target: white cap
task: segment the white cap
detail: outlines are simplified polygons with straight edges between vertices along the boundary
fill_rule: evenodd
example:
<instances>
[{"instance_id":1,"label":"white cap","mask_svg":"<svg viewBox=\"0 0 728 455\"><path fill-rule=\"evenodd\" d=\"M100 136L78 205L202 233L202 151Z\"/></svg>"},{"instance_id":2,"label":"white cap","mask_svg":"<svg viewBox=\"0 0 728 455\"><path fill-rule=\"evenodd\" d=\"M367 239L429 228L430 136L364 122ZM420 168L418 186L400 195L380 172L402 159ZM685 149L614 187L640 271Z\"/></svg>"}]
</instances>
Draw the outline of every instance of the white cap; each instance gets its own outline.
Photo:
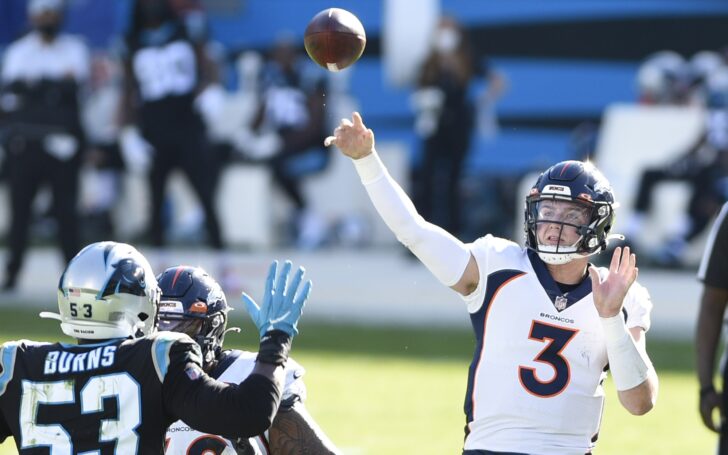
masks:
<instances>
[{"instance_id":1,"label":"white cap","mask_svg":"<svg viewBox=\"0 0 728 455\"><path fill-rule=\"evenodd\" d=\"M46 11L56 12L60 11L63 7L63 0L28 0L28 15L32 16L40 14Z\"/></svg>"}]
</instances>

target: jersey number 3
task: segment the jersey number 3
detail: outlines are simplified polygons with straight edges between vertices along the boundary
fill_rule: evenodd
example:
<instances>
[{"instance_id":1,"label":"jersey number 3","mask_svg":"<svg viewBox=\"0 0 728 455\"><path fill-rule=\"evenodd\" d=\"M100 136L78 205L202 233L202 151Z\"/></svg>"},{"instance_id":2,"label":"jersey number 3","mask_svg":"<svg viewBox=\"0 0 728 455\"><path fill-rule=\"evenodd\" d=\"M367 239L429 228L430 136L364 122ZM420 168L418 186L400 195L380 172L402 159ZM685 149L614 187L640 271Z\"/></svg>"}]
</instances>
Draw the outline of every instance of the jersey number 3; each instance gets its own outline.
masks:
<instances>
[{"instance_id":1,"label":"jersey number 3","mask_svg":"<svg viewBox=\"0 0 728 455\"><path fill-rule=\"evenodd\" d=\"M104 411L103 398L115 398L119 402L117 419L101 420L99 442L109 442L116 441L116 453L121 454L137 453L138 447L138 436L135 431L141 422L140 391L138 383L126 373L119 373L109 375L92 377L83 387L80 392L80 408L82 414ZM40 405L52 405L71 404L75 402L74 380L51 382L40 382L22 381L22 397L20 413L21 429L21 449L37 447L50 447L53 455L70 455L74 453L71 437L61 424L37 424L36 419Z\"/></svg>"},{"instance_id":2,"label":"jersey number 3","mask_svg":"<svg viewBox=\"0 0 728 455\"><path fill-rule=\"evenodd\" d=\"M524 388L534 395L545 398L555 396L563 392L570 380L570 367L567 359L561 355L562 351L579 331L537 321L533 321L529 336L531 340L547 343L540 353L535 357L534 361L549 364L554 370L554 374L551 379L544 381L538 378L535 368L523 366L519 366L519 379Z\"/></svg>"}]
</instances>

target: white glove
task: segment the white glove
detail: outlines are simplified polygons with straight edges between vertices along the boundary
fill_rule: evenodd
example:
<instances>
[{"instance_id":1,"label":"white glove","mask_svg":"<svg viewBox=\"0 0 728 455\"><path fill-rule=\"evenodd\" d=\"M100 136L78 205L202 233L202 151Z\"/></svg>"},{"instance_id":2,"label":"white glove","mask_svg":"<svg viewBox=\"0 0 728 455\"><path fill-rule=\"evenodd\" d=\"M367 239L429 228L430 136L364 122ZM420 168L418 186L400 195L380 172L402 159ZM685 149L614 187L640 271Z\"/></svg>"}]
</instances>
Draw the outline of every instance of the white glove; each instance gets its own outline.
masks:
<instances>
[{"instance_id":1,"label":"white glove","mask_svg":"<svg viewBox=\"0 0 728 455\"><path fill-rule=\"evenodd\" d=\"M45 136L44 141L44 147L47 153L61 161L67 161L73 157L78 152L78 140L73 136L69 134L56 133Z\"/></svg>"},{"instance_id":2,"label":"white glove","mask_svg":"<svg viewBox=\"0 0 728 455\"><path fill-rule=\"evenodd\" d=\"M246 158L253 160L263 160L268 159L276 155L280 150L282 146L282 141L279 135L271 131L257 134L248 129L240 129L232 139L232 143L237 151Z\"/></svg>"},{"instance_id":3,"label":"white glove","mask_svg":"<svg viewBox=\"0 0 728 455\"><path fill-rule=\"evenodd\" d=\"M195 99L193 103L195 110L200 114L207 125L213 125L219 117L225 104L227 95L223 87L218 84L213 84L206 87Z\"/></svg>"},{"instance_id":4,"label":"white glove","mask_svg":"<svg viewBox=\"0 0 728 455\"><path fill-rule=\"evenodd\" d=\"M149 170L151 166L151 160L154 153L153 147L143 138L138 129L134 126L127 125L121 129L119 136L119 143L122 156L127 169L134 174L146 174Z\"/></svg>"}]
</instances>

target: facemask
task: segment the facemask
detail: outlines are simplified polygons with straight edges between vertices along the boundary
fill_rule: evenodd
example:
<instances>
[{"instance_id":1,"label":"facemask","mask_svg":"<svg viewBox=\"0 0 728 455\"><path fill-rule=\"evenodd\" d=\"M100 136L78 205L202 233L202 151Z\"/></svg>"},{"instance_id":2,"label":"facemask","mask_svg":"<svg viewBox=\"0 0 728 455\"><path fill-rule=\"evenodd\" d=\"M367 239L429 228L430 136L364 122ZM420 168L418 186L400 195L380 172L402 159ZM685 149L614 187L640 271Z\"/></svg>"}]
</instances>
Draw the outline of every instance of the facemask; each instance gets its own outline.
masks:
<instances>
[{"instance_id":1,"label":"facemask","mask_svg":"<svg viewBox=\"0 0 728 455\"><path fill-rule=\"evenodd\" d=\"M451 53L455 51L460 43L461 38L459 32L451 28L442 28L437 33L435 37L434 46L437 51L443 53Z\"/></svg>"}]
</instances>

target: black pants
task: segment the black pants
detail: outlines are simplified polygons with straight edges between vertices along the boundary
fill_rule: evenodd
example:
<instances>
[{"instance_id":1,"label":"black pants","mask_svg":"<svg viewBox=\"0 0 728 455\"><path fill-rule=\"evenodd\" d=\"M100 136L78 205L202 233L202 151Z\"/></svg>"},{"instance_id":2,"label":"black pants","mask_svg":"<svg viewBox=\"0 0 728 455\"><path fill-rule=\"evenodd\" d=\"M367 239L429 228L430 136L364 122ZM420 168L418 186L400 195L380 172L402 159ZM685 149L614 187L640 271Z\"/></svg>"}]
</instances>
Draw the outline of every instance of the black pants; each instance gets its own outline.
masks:
<instances>
[{"instance_id":1,"label":"black pants","mask_svg":"<svg viewBox=\"0 0 728 455\"><path fill-rule=\"evenodd\" d=\"M195 126L176 129L172 135L169 131L160 131L161 135L145 134L145 138L154 147L155 151L150 177L150 186L152 198L149 232L150 230L153 246L164 246L164 226L162 212L166 185L170 172L179 167L184 172L197 195L204 212L209 243L214 248L219 249L223 247L218 218L214 202L215 191L218 172L217 161L213 155L213 148L209 146L201 125L192 125Z\"/></svg>"},{"instance_id":2,"label":"black pants","mask_svg":"<svg viewBox=\"0 0 728 455\"><path fill-rule=\"evenodd\" d=\"M441 119L440 126L434 135L425 140L424 145L422 164L414 179L414 187L415 204L420 214L428 221L439 226L457 236L461 228L461 196L459 190L463 164L470 146L474 122L474 116L472 110L468 107L464 107L446 118Z\"/></svg>"},{"instance_id":3,"label":"black pants","mask_svg":"<svg viewBox=\"0 0 728 455\"><path fill-rule=\"evenodd\" d=\"M78 216L76 207L78 191L79 157L76 156L67 161L61 161L49 155L44 149L40 140L29 140L17 137L13 141L15 145L8 146L8 178L12 216L8 237L9 245L9 257L6 267L5 283L10 287L14 287L19 272L22 266L28 243L28 233L31 222L32 205L39 188L44 184L50 184L53 196L53 213L57 219L59 240L65 261L69 261L78 253L79 247Z\"/></svg>"}]
</instances>

